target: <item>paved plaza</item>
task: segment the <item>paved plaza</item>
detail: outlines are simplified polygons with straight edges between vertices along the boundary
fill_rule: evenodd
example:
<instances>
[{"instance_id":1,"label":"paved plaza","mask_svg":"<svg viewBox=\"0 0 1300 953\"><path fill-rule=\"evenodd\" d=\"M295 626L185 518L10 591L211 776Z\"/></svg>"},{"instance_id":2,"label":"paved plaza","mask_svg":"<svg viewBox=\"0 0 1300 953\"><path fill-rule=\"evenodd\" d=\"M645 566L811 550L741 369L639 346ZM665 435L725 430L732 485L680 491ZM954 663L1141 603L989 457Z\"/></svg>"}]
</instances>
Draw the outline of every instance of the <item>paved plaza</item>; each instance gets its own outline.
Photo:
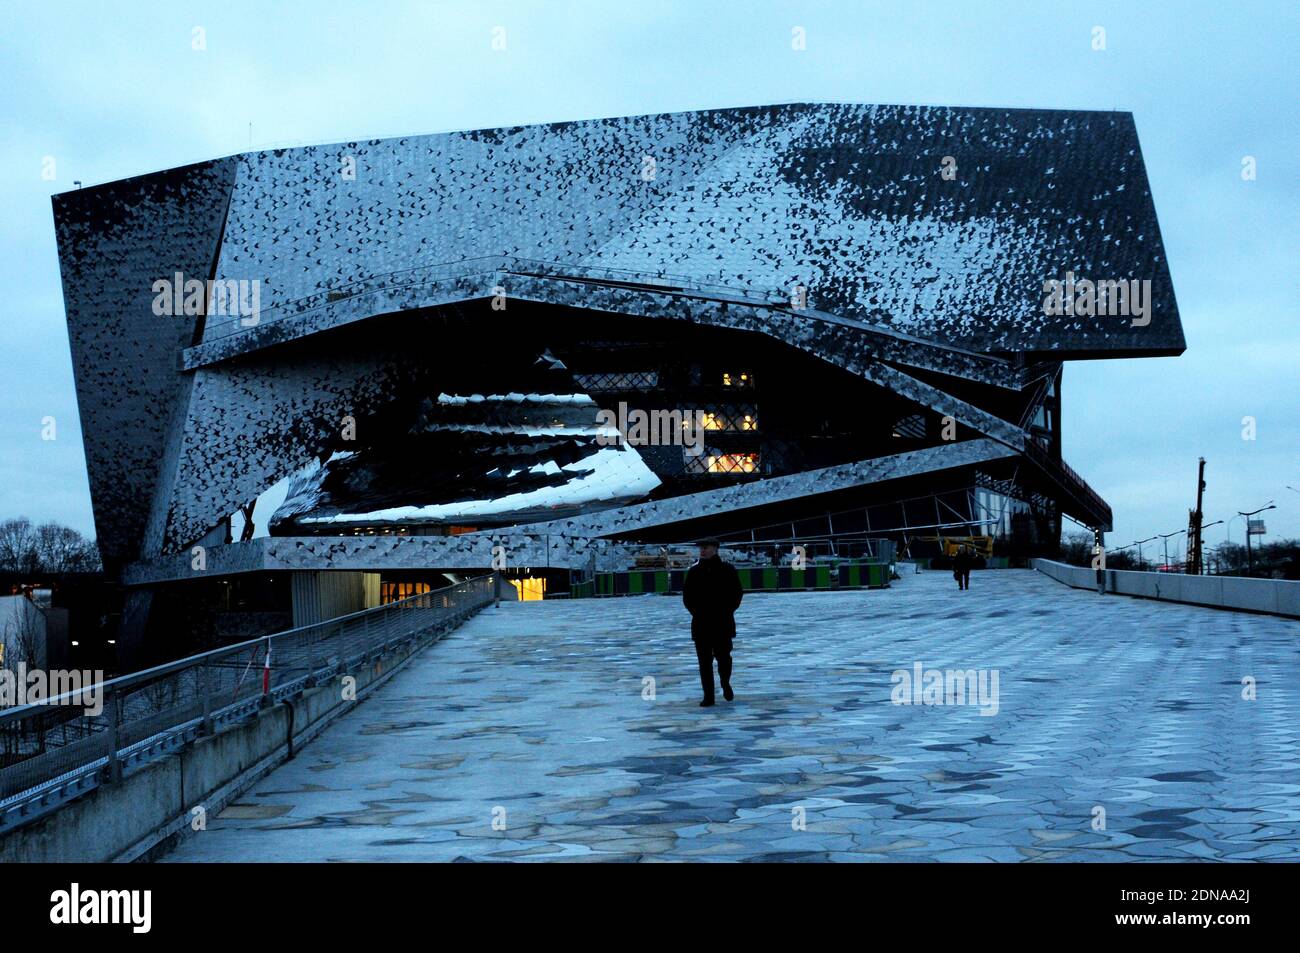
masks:
<instances>
[{"instance_id":1,"label":"paved plaza","mask_svg":"<svg viewBox=\"0 0 1300 953\"><path fill-rule=\"evenodd\" d=\"M606 860L993 861L1296 860L1300 852L1300 622L1072 590L1028 570L976 572L969 592L960 592L946 572L908 576L888 590L749 595L739 611L734 702L702 710L695 658L680 598L655 596L502 605L488 609L430 649L169 854L168 861L433 861ZM894 672L974 669L996 693L963 705L897 704ZM1256 700L1242 698L1246 677L1254 679Z\"/></svg>"}]
</instances>

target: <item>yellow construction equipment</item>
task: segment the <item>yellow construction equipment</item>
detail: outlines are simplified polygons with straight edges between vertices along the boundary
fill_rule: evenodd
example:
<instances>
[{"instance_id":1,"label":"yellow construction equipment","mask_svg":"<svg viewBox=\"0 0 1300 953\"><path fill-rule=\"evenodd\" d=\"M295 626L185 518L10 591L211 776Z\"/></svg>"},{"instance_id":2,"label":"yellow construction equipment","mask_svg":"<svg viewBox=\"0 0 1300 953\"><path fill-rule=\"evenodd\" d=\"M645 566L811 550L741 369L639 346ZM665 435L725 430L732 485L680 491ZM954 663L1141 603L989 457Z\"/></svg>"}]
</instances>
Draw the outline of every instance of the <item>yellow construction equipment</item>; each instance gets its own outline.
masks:
<instances>
[{"instance_id":1,"label":"yellow construction equipment","mask_svg":"<svg viewBox=\"0 0 1300 953\"><path fill-rule=\"evenodd\" d=\"M987 558L992 557L993 537L989 536L915 536L910 539L938 543L941 554L947 557L955 556L962 546L969 546L977 554Z\"/></svg>"}]
</instances>

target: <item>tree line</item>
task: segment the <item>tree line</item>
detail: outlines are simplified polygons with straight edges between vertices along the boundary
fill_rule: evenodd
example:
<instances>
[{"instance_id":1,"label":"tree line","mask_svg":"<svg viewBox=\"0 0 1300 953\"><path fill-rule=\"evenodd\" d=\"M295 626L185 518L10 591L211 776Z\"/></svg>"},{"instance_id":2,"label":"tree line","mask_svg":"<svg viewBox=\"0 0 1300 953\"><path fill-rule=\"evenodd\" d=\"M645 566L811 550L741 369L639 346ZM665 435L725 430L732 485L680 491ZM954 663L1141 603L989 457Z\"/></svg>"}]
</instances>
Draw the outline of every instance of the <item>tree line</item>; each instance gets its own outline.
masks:
<instances>
[{"instance_id":1,"label":"tree line","mask_svg":"<svg viewBox=\"0 0 1300 953\"><path fill-rule=\"evenodd\" d=\"M0 521L0 572L35 575L101 571L101 564L96 542L72 528L51 522L35 525L25 517Z\"/></svg>"},{"instance_id":2,"label":"tree line","mask_svg":"<svg viewBox=\"0 0 1300 953\"><path fill-rule=\"evenodd\" d=\"M1284 539L1278 541L1252 545L1249 559L1245 545L1236 543L1208 544L1203 555L1203 571L1207 574L1246 575L1251 565L1255 576L1291 579L1300 578L1300 540ZM1106 569L1152 571L1163 562L1163 548L1150 541L1142 552L1133 547L1106 553ZM1091 566L1093 539L1089 533L1070 533L1062 539L1061 560L1071 565ZM1182 559L1182 546L1176 551L1170 546L1170 561L1179 564Z\"/></svg>"}]
</instances>

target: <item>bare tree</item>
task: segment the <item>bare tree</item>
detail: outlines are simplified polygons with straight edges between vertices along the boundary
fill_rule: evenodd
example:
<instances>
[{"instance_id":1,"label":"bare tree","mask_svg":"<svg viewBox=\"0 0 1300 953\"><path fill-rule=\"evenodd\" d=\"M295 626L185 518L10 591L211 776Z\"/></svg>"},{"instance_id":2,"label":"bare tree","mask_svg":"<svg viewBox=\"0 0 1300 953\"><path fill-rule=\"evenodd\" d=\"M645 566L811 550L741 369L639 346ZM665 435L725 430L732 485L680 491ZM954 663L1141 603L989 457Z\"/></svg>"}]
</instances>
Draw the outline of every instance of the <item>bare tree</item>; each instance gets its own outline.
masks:
<instances>
[{"instance_id":1,"label":"bare tree","mask_svg":"<svg viewBox=\"0 0 1300 953\"><path fill-rule=\"evenodd\" d=\"M99 559L96 544L74 529L51 522L34 527L27 518L17 518L0 522L0 571L24 574L86 572L99 570Z\"/></svg>"},{"instance_id":2,"label":"bare tree","mask_svg":"<svg viewBox=\"0 0 1300 953\"><path fill-rule=\"evenodd\" d=\"M25 518L16 518L0 522L0 571L21 572L34 572L37 567L37 560L35 544L35 535L31 522Z\"/></svg>"},{"instance_id":3,"label":"bare tree","mask_svg":"<svg viewBox=\"0 0 1300 953\"><path fill-rule=\"evenodd\" d=\"M46 523L37 527L35 535L35 547L39 565L42 570L54 573L85 571L88 541L76 530L54 523Z\"/></svg>"}]
</instances>

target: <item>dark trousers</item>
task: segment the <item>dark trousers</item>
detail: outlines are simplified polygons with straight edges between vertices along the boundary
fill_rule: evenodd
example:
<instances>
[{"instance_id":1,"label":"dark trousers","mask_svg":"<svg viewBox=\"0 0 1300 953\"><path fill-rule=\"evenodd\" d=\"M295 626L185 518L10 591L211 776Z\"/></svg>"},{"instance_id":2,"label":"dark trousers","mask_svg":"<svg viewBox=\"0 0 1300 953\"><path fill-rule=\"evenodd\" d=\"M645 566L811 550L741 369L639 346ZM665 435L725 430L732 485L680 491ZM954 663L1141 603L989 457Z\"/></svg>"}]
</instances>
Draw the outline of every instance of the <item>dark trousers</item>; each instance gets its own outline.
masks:
<instances>
[{"instance_id":1,"label":"dark trousers","mask_svg":"<svg viewBox=\"0 0 1300 953\"><path fill-rule=\"evenodd\" d=\"M970 579L970 571L968 570L957 572L956 577L959 584L959 588L964 590L969 589Z\"/></svg>"},{"instance_id":2,"label":"dark trousers","mask_svg":"<svg viewBox=\"0 0 1300 953\"><path fill-rule=\"evenodd\" d=\"M718 674L725 691L729 684L732 667L731 651L732 647L731 639L712 642L696 641L695 644L699 666L701 681L705 699L712 700L715 696L713 672L713 659L717 660Z\"/></svg>"}]
</instances>

